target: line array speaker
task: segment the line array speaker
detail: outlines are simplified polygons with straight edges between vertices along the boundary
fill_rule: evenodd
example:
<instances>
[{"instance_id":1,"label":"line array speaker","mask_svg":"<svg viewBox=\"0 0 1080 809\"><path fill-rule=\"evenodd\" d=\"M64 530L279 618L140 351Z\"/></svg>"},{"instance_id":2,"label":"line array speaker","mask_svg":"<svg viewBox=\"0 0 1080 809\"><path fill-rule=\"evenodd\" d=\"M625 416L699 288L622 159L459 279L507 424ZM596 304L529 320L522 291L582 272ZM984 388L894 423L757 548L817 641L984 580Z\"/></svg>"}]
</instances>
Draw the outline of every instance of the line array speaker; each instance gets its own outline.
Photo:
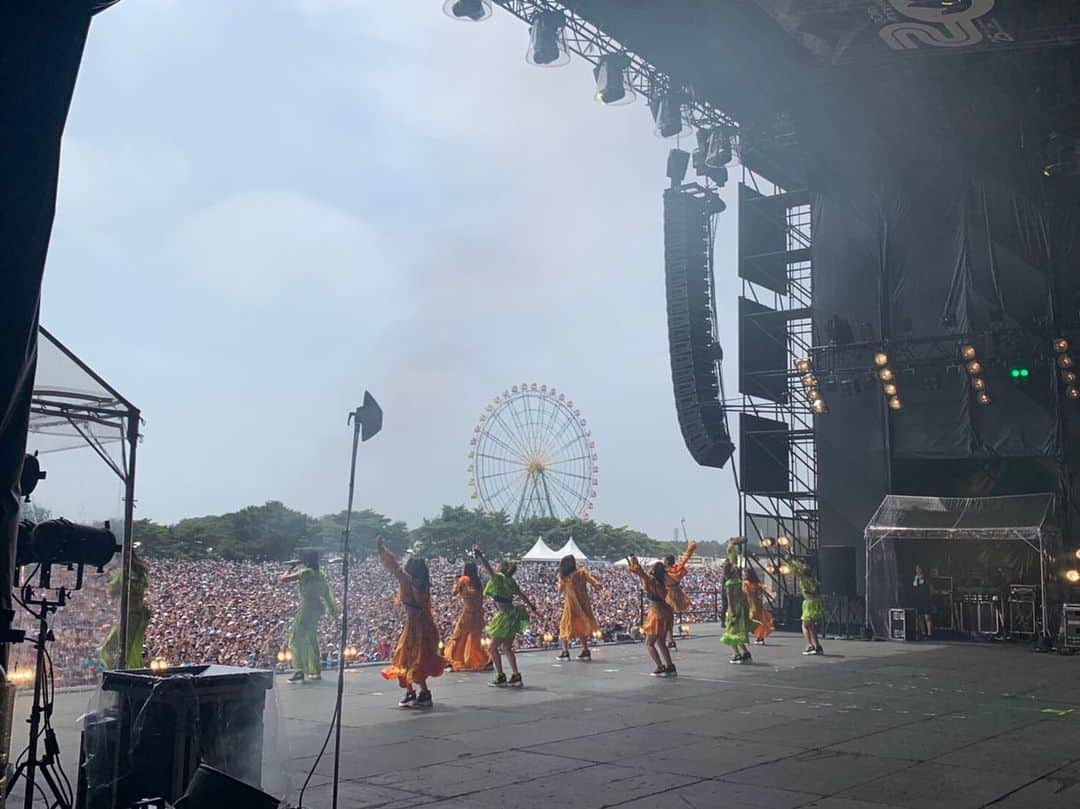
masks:
<instances>
[{"instance_id":1,"label":"line array speaker","mask_svg":"<svg viewBox=\"0 0 1080 809\"><path fill-rule=\"evenodd\" d=\"M702 466L722 468L732 456L734 448L726 423L721 397L720 372L723 351L716 339L710 220L713 202L697 185L690 185L664 191L664 214L666 290L670 359L677 416L685 443L694 460Z\"/></svg>"}]
</instances>

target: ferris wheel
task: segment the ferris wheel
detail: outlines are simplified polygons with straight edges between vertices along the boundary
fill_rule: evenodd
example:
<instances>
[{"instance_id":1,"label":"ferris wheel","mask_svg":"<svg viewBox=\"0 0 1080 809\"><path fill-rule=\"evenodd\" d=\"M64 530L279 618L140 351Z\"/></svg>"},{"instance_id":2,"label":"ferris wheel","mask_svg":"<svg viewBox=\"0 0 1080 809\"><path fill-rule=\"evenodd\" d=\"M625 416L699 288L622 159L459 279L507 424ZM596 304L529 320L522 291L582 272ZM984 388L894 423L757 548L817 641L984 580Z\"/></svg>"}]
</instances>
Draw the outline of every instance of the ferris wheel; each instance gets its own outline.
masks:
<instances>
[{"instance_id":1,"label":"ferris wheel","mask_svg":"<svg viewBox=\"0 0 1080 809\"><path fill-rule=\"evenodd\" d=\"M468 479L472 497L484 511L511 514L515 523L535 517L587 518L593 508L598 481L598 458L587 422L571 400L553 387L532 383L513 386L487 404L474 430L468 455Z\"/></svg>"}]
</instances>

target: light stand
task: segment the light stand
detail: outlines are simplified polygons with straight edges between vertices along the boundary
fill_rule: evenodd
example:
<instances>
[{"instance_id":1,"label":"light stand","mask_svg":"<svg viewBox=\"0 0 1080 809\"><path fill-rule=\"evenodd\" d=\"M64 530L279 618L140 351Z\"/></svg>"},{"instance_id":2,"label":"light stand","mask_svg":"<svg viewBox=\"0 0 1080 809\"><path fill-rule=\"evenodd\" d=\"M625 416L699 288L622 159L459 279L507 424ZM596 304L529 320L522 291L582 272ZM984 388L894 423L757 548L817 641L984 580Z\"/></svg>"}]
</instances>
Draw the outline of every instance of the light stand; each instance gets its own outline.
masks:
<instances>
[{"instance_id":1,"label":"light stand","mask_svg":"<svg viewBox=\"0 0 1080 809\"><path fill-rule=\"evenodd\" d=\"M335 710L333 718L335 739L332 796L331 808L337 809L338 803L343 694L345 667L345 649L348 643L349 574L351 517L354 499L357 454L360 441L367 441L382 429L382 411L375 399L365 390L363 405L350 413L346 422L353 424L353 439L346 514L342 540L343 591L341 614L341 636L338 654L338 677Z\"/></svg>"}]
</instances>

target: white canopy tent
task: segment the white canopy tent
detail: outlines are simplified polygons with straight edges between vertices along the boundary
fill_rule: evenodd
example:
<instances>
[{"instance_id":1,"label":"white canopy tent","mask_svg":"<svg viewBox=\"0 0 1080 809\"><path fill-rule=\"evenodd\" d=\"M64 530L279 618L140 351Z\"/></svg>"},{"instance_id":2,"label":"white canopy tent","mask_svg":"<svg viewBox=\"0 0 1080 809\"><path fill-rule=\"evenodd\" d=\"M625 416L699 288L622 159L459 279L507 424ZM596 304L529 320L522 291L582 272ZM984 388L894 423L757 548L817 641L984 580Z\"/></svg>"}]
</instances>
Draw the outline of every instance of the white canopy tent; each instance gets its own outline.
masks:
<instances>
[{"instance_id":1,"label":"white canopy tent","mask_svg":"<svg viewBox=\"0 0 1080 809\"><path fill-rule=\"evenodd\" d=\"M569 555L573 555L576 561L581 562L588 561L588 558L582 550L576 544L572 536L570 536L567 541L556 554L556 558L560 559L565 556Z\"/></svg>"},{"instance_id":2,"label":"white canopy tent","mask_svg":"<svg viewBox=\"0 0 1080 809\"><path fill-rule=\"evenodd\" d=\"M522 558L522 562L559 562L561 555L549 547L544 541L541 536L537 540L529 551Z\"/></svg>"}]
</instances>

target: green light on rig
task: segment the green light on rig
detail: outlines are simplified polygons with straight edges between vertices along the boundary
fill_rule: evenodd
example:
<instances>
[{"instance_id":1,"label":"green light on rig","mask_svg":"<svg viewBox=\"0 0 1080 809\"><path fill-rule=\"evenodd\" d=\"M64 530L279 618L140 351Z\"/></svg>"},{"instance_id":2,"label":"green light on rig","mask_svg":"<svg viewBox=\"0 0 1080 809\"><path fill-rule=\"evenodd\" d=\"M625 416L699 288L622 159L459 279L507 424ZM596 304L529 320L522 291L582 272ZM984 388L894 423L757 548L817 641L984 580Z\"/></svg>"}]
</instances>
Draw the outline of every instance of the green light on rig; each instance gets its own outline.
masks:
<instances>
[{"instance_id":1,"label":"green light on rig","mask_svg":"<svg viewBox=\"0 0 1080 809\"><path fill-rule=\"evenodd\" d=\"M1015 380L1026 379L1030 376L1030 370L1026 367L1014 367L1010 369L1010 377Z\"/></svg>"}]
</instances>

